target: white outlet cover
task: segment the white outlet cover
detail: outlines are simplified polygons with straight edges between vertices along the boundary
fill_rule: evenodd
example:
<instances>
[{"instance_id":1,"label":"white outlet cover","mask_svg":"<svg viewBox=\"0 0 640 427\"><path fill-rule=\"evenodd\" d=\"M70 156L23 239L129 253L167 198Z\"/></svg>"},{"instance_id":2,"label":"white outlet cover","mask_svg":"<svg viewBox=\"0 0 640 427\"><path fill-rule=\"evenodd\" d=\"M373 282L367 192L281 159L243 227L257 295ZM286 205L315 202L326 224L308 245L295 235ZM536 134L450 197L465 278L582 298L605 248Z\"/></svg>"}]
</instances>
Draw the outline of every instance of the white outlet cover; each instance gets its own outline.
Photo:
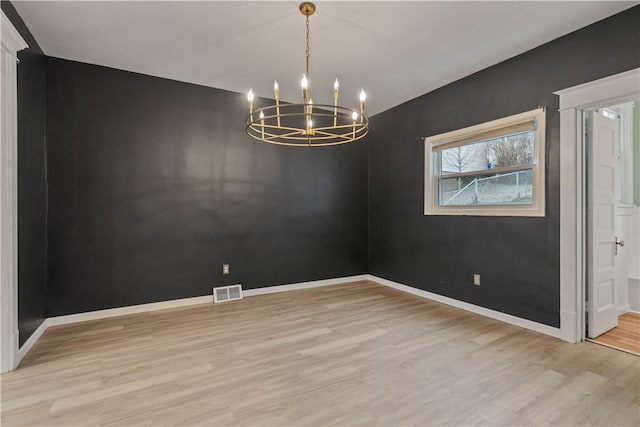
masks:
<instances>
[{"instance_id":1,"label":"white outlet cover","mask_svg":"<svg viewBox=\"0 0 640 427\"><path fill-rule=\"evenodd\" d=\"M480 286L481 283L480 276L479 274L474 274L474 285L479 286Z\"/></svg>"}]
</instances>

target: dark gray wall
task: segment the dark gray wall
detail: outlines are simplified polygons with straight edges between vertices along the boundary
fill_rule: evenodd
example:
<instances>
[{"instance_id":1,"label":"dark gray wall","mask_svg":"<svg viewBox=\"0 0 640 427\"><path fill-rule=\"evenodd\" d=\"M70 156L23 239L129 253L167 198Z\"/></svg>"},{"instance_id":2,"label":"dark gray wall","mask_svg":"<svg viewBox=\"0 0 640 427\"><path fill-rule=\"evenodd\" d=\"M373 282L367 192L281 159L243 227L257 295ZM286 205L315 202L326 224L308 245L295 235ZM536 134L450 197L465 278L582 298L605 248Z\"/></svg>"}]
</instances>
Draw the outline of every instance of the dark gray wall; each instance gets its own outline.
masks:
<instances>
[{"instance_id":1,"label":"dark gray wall","mask_svg":"<svg viewBox=\"0 0 640 427\"><path fill-rule=\"evenodd\" d=\"M47 127L49 182L49 316L208 294L213 286L240 283L249 288L361 274L367 272L367 172L366 145L358 143L332 148L299 149L258 143L245 135L244 126L247 110L246 95L59 59L47 58ZM222 276L222 263L231 263L231 276Z\"/></svg>"},{"instance_id":2,"label":"dark gray wall","mask_svg":"<svg viewBox=\"0 0 640 427\"><path fill-rule=\"evenodd\" d=\"M19 52L17 99L18 109L18 290L19 344L23 344L47 316L46 295L46 212L47 207L46 182L45 99L45 57L38 44L9 1L1 1L1 8L30 47Z\"/></svg>"},{"instance_id":3,"label":"dark gray wall","mask_svg":"<svg viewBox=\"0 0 640 427\"><path fill-rule=\"evenodd\" d=\"M553 326L559 326L559 191L561 183L559 169L559 120L557 90L635 68L640 66L640 5L467 77L371 118L371 132L367 142L369 150L369 267L372 274L419 288ZM424 184L424 145L420 138L480 123L533 109L539 106L547 106L546 155L546 218L501 217L423 216ZM482 287L473 286L473 273L482 274Z\"/></svg>"}]
</instances>

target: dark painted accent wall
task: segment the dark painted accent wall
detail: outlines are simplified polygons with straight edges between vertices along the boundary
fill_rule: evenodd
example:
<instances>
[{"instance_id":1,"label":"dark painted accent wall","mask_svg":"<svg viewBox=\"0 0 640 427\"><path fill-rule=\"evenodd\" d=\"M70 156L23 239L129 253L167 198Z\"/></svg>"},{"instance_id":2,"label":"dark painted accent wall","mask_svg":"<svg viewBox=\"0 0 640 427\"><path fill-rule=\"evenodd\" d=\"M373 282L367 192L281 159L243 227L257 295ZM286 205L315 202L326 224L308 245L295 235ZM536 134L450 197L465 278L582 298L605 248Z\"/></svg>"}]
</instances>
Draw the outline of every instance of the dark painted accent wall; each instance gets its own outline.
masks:
<instances>
[{"instance_id":1,"label":"dark painted accent wall","mask_svg":"<svg viewBox=\"0 0 640 427\"><path fill-rule=\"evenodd\" d=\"M369 150L369 267L371 274L552 326L559 326L559 269L560 265L559 202L560 179L558 98L552 92L568 87L635 68L640 66L640 5L472 75L375 116L371 120L371 132L367 142ZM423 216L424 178L424 145L421 138L530 110L540 106L547 107L546 218L435 216ZM473 286L473 273L481 274L483 284L479 287Z\"/></svg>"},{"instance_id":2,"label":"dark painted accent wall","mask_svg":"<svg viewBox=\"0 0 640 427\"><path fill-rule=\"evenodd\" d=\"M46 220L47 198L45 120L45 57L38 44L9 1L1 1L1 8L30 47L19 52L17 96L18 112L18 294L19 340L20 346L27 340L47 316L46 293Z\"/></svg>"},{"instance_id":3,"label":"dark painted accent wall","mask_svg":"<svg viewBox=\"0 0 640 427\"><path fill-rule=\"evenodd\" d=\"M49 312L50 316L209 294L213 286L242 283L245 289L367 273L367 150L362 142L334 148L296 149L259 143L246 136L244 126L247 110L246 95L54 58L47 58L47 128L49 180ZM222 263L230 263L231 275L222 275Z\"/></svg>"}]
</instances>

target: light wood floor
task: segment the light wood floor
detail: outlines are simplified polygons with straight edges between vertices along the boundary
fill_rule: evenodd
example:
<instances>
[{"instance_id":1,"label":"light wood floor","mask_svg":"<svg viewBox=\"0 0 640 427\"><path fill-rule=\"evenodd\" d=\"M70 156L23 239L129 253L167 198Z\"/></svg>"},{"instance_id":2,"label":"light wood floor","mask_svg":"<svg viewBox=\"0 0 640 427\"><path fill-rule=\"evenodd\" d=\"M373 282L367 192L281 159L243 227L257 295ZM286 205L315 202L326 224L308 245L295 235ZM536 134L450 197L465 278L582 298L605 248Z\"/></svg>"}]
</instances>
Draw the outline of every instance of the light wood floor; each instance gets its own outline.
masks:
<instances>
[{"instance_id":1,"label":"light wood floor","mask_svg":"<svg viewBox=\"0 0 640 427\"><path fill-rule=\"evenodd\" d=\"M595 338L594 341L635 353L640 355L640 313L626 313L618 318L618 326L615 328Z\"/></svg>"},{"instance_id":2,"label":"light wood floor","mask_svg":"<svg viewBox=\"0 0 640 427\"><path fill-rule=\"evenodd\" d=\"M24 360L18 370L1 376L1 426L41 426L110 425L131 426L217 425L270 426L313 425L403 426L416 425L591 425L636 426L640 424L640 357L591 343L572 344L368 282L265 295L217 305L209 304L57 327L48 330Z\"/></svg>"}]
</instances>

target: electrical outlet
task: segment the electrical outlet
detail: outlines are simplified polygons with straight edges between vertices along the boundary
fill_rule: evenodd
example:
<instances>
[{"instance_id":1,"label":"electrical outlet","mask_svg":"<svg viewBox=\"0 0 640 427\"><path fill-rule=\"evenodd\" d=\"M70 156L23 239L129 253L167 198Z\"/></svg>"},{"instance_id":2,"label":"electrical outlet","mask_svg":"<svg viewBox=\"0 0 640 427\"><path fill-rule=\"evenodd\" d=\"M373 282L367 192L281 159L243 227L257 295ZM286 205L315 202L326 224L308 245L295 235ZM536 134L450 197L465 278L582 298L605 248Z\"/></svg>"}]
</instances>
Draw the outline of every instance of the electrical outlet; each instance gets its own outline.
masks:
<instances>
[{"instance_id":1,"label":"electrical outlet","mask_svg":"<svg viewBox=\"0 0 640 427\"><path fill-rule=\"evenodd\" d=\"M473 284L477 286L479 286L481 285L481 281L480 276L479 274L474 274L473 280Z\"/></svg>"},{"instance_id":2,"label":"electrical outlet","mask_svg":"<svg viewBox=\"0 0 640 427\"><path fill-rule=\"evenodd\" d=\"M224 276L230 274L230 265L228 264L223 264L222 268Z\"/></svg>"}]
</instances>

